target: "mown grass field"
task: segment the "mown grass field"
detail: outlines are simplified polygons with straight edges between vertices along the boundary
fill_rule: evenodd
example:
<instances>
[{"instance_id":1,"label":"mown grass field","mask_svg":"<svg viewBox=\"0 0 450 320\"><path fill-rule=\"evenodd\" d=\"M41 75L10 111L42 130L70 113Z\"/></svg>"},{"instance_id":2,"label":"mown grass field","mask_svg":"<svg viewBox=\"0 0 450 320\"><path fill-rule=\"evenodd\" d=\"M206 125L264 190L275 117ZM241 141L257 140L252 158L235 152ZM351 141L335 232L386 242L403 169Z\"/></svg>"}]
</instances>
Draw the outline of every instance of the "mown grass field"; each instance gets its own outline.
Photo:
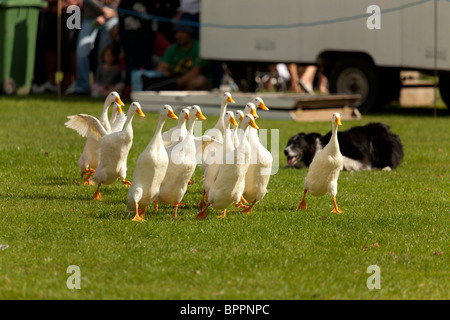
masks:
<instances>
[{"instance_id":1,"label":"mown grass field","mask_svg":"<svg viewBox=\"0 0 450 320\"><path fill-rule=\"evenodd\" d=\"M345 299L450 299L449 281L450 135L449 117L440 112L438 119L432 118L432 111L406 112L396 109L363 116L362 120L343 122L342 129L375 121L385 122L400 136L404 144L405 158L401 166L392 172L342 172L339 178L337 200L344 214L331 214L331 197L307 198L308 211L296 212L307 170L281 169L270 179L267 196L253 208L253 215L243 215L231 207L225 219L217 219L218 211L210 210L207 220L197 221L195 217L201 196L202 171L197 169L184 200L186 207L179 209L179 220L172 219L173 207L161 205L158 212L148 210L146 223L134 223L126 210L127 188L120 183L102 187L102 202L90 200L96 187L82 185L77 162L85 142L75 131L64 127L69 114L84 113L100 116L102 101L87 99L58 100L53 96L16 98L0 96L0 247L0 299ZM300 123L289 121L258 120L258 126L268 129L280 129L280 168L286 163L282 152L289 137L300 131L329 132L330 122ZM153 136L158 115L147 113L147 117L133 119L134 141L128 160L128 176L131 180L137 158ZM69 290L66 285L68 265L78 265L81 272L81 290ZM372 265L380 266L382 289L368 290L366 269ZM214 125L218 117L210 116L204 125L205 129ZM175 125L175 121L168 120L165 128Z\"/></svg>"}]
</instances>

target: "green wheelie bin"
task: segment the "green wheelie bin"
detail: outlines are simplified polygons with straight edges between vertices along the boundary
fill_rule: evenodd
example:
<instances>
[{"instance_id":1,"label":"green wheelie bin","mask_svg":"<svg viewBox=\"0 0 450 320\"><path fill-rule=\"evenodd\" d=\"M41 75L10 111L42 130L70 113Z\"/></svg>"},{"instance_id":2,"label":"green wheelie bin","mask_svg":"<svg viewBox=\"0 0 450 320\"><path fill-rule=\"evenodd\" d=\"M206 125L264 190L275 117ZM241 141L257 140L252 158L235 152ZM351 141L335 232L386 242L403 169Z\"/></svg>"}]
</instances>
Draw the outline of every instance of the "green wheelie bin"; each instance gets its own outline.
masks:
<instances>
[{"instance_id":1,"label":"green wheelie bin","mask_svg":"<svg viewBox=\"0 0 450 320\"><path fill-rule=\"evenodd\" d=\"M29 94L33 77L36 42L39 12L42 8L46 6L46 2L38 0L0 0L0 92L6 94Z\"/></svg>"}]
</instances>

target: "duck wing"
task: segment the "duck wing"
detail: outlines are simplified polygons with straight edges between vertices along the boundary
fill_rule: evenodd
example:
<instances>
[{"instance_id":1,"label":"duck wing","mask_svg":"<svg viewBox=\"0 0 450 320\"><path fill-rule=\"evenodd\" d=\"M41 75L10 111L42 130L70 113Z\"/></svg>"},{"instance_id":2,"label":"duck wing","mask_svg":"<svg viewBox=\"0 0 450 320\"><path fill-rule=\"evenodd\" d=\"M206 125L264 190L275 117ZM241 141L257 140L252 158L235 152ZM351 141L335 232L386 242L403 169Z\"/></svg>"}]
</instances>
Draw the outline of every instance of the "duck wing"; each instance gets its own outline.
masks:
<instances>
[{"instance_id":1,"label":"duck wing","mask_svg":"<svg viewBox=\"0 0 450 320\"><path fill-rule=\"evenodd\" d=\"M79 134L84 137L89 137L93 138L98 141L104 136L108 134L105 128L103 127L98 119L90 115L84 114L74 115L68 116L69 121L65 122L65 126L74 130Z\"/></svg>"}]
</instances>

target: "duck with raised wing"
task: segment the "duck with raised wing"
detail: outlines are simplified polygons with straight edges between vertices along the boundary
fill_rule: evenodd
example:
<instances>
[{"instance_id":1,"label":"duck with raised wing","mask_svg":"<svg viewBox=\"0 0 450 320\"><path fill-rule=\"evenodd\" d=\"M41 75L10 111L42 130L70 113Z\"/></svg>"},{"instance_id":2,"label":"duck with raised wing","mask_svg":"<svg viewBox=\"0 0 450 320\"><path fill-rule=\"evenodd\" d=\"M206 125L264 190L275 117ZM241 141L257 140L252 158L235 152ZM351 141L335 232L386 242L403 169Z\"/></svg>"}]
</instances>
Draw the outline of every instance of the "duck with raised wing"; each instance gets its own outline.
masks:
<instances>
[{"instance_id":1,"label":"duck with raised wing","mask_svg":"<svg viewBox=\"0 0 450 320\"><path fill-rule=\"evenodd\" d=\"M85 185L91 184L89 180L97 167L98 165L98 153L100 146L100 142L92 137L88 137L87 139L81 155L78 161L78 165L81 171L81 177L86 176L84 180ZM108 134L111 132L111 124L108 118L108 112L110 105L114 102L120 106L124 106L124 104L121 100L119 94L113 90L106 98L104 103L102 112L98 120ZM73 116L69 116L69 121L65 123L66 126L73 129L77 124L76 120L72 120Z\"/></svg>"},{"instance_id":2,"label":"duck with raised wing","mask_svg":"<svg viewBox=\"0 0 450 320\"><path fill-rule=\"evenodd\" d=\"M123 129L120 131L109 133L106 130L101 124L99 120L89 115L78 115L72 120L76 120L78 125L75 129L80 135L93 138L100 142L99 163L94 176L91 180L99 185L92 198L98 200L102 199L99 190L101 185L104 184L108 185L113 183L120 177L123 184L129 186L130 182L126 180L127 164L127 159L133 140L132 120L135 113L143 117L145 117L138 102L133 102L130 106L127 115L127 119Z\"/></svg>"}]
</instances>

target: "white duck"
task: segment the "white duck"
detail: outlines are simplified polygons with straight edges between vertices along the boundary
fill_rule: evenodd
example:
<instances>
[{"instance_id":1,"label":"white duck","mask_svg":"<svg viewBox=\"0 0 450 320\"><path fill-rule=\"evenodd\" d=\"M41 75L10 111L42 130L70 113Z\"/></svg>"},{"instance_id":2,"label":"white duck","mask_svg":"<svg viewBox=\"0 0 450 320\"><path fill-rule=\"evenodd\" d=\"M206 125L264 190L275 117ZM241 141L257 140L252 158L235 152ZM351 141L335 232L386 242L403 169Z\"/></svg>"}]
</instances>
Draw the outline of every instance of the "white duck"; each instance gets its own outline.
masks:
<instances>
[{"instance_id":1,"label":"white duck","mask_svg":"<svg viewBox=\"0 0 450 320\"><path fill-rule=\"evenodd\" d=\"M260 97L255 97L252 101L253 105L254 103L257 108L260 108L267 111L268 109L269 111L268 107L265 104L262 98Z\"/></svg>"},{"instance_id":2,"label":"white duck","mask_svg":"<svg viewBox=\"0 0 450 320\"><path fill-rule=\"evenodd\" d=\"M186 114L189 122L188 125L188 132L184 139L171 145L166 149L168 153L169 159L168 167L164 179L161 184L158 199L159 202L165 204L171 204L175 207L174 218L177 218L177 211L179 206L184 204L180 203L186 192L189 181L195 170L196 166L196 153L193 132L195 122L198 118L202 120L206 120L199 106L195 105Z\"/></svg>"},{"instance_id":3,"label":"white duck","mask_svg":"<svg viewBox=\"0 0 450 320\"><path fill-rule=\"evenodd\" d=\"M133 102L128 110L127 119L124 128L120 131L109 133L106 130L101 124L99 120L89 115L77 115L75 119L78 121L78 125L75 129L80 135L94 138L100 142L100 150L99 163L94 176L91 181L98 183L97 189L92 198L97 200L101 199L101 195L99 191L101 185L104 184L108 185L114 183L120 177L125 185L129 186L130 182L125 180L127 169L127 157L133 141L133 137L132 120L135 113L143 117L145 117L138 102Z\"/></svg>"},{"instance_id":4,"label":"white duck","mask_svg":"<svg viewBox=\"0 0 450 320\"><path fill-rule=\"evenodd\" d=\"M217 148L214 153L212 158L205 159L208 164L205 170L204 174L203 187L203 193L201 201L199 206L199 210L202 210L206 204L205 199L207 200L210 188L214 182L219 167L224 161L224 156L235 149L230 130L230 124L235 127L238 125L231 111L227 111L224 118L225 130L225 138L221 148Z\"/></svg>"},{"instance_id":5,"label":"white duck","mask_svg":"<svg viewBox=\"0 0 450 320\"><path fill-rule=\"evenodd\" d=\"M242 126L244 133L239 144L238 148L234 149L230 154L225 155L225 159L233 159L232 164L228 161L220 165L216 175L216 177L209 191L208 198L208 202L204 208L197 214L197 219L204 219L207 215L207 209L211 204L214 208L222 210L221 218L225 218L227 208L231 203L236 203L241 199L245 186L245 174L248 169L250 158L250 147L246 137L250 125L251 126L256 129L258 128L251 114L246 114L242 122Z\"/></svg>"},{"instance_id":6,"label":"white duck","mask_svg":"<svg viewBox=\"0 0 450 320\"><path fill-rule=\"evenodd\" d=\"M183 108L180 113L179 117L178 118L178 124L175 126L166 131L167 132L162 133L162 137L164 144L165 147L167 147L174 143L179 141L185 137L187 133L186 125L185 124L189 116L189 109L185 108Z\"/></svg>"},{"instance_id":7,"label":"white duck","mask_svg":"<svg viewBox=\"0 0 450 320\"><path fill-rule=\"evenodd\" d=\"M254 118L255 120L259 118L259 116L256 111L258 107L262 108L264 110L268 110L267 106L266 106L261 98L257 97L251 102L247 103L244 109L243 114L251 114ZM243 130L238 130L238 141L240 141L243 133ZM250 127L249 132L250 130L249 135L253 134L254 135L256 131L256 135L257 135L257 131ZM256 102L257 104L253 103Z\"/></svg>"},{"instance_id":8,"label":"white duck","mask_svg":"<svg viewBox=\"0 0 450 320\"><path fill-rule=\"evenodd\" d=\"M225 134L225 130L226 128L224 122L225 115L227 110L226 110L228 103L235 103L235 102L232 98L230 93L226 91L223 95L221 102L221 107L218 121L214 127L210 129L205 132L205 135L210 137L221 142L223 141L223 138Z\"/></svg>"},{"instance_id":9,"label":"white duck","mask_svg":"<svg viewBox=\"0 0 450 320\"><path fill-rule=\"evenodd\" d=\"M239 127L237 126L236 125L233 129L232 134L233 143L235 148L237 148L239 144L239 138L238 131ZM241 123L244 117L244 112L240 110L236 110L234 113L234 116L236 120L236 122Z\"/></svg>"},{"instance_id":10,"label":"white duck","mask_svg":"<svg viewBox=\"0 0 450 320\"><path fill-rule=\"evenodd\" d=\"M158 206L157 202L157 198L160 190L160 186L165 176L169 161L162 137L162 129L167 118L178 119L170 105L164 105L160 113L158 123L153 137L145 149L140 155L137 160L135 171L134 171L132 183L128 192L127 212L136 214L132 221L144 221L145 211L147 206L154 201L156 211Z\"/></svg>"},{"instance_id":11,"label":"white duck","mask_svg":"<svg viewBox=\"0 0 450 320\"><path fill-rule=\"evenodd\" d=\"M111 118L110 117L111 132L115 132L120 131L122 130L125 124L127 118L120 105L116 102L114 102L114 109L113 107Z\"/></svg>"},{"instance_id":12,"label":"white duck","mask_svg":"<svg viewBox=\"0 0 450 320\"><path fill-rule=\"evenodd\" d=\"M268 151L260 141L256 129L250 128L246 138L249 142L251 153L249 167L245 176L245 187L243 195L243 199L251 204L241 212L243 212L251 214L253 206L263 198L267 192L267 186L270 178L273 160L272 154ZM257 134L251 134L253 130Z\"/></svg>"},{"instance_id":13,"label":"white duck","mask_svg":"<svg viewBox=\"0 0 450 320\"><path fill-rule=\"evenodd\" d=\"M81 176L87 175L84 181L84 184L90 184L89 180L92 174L95 173L95 169L98 165L98 151L100 147L100 142L94 138L88 137L86 142L82 153L78 161L78 165L81 171L82 171ZM99 120L102 126L103 126L107 133L111 133L111 125L108 119L108 110L111 103L116 102L119 106L124 106L124 104L121 100L119 94L113 90L106 98L104 103L103 110L98 120ZM65 123L66 126L73 129L73 126L76 126L76 120L72 120L73 116L69 116L69 121Z\"/></svg>"},{"instance_id":14,"label":"white duck","mask_svg":"<svg viewBox=\"0 0 450 320\"><path fill-rule=\"evenodd\" d=\"M322 196L328 193L333 197L334 206L332 212L339 213L343 212L338 207L336 203L337 183L340 171L343 165L343 158L341 154L337 137L338 126L342 125L340 119L340 113L334 113L332 119L332 135L328 144L314 156L313 160L309 167L307 175L305 179L303 197L297 209L307 209L305 198L307 192L316 197Z\"/></svg>"}]
</instances>

